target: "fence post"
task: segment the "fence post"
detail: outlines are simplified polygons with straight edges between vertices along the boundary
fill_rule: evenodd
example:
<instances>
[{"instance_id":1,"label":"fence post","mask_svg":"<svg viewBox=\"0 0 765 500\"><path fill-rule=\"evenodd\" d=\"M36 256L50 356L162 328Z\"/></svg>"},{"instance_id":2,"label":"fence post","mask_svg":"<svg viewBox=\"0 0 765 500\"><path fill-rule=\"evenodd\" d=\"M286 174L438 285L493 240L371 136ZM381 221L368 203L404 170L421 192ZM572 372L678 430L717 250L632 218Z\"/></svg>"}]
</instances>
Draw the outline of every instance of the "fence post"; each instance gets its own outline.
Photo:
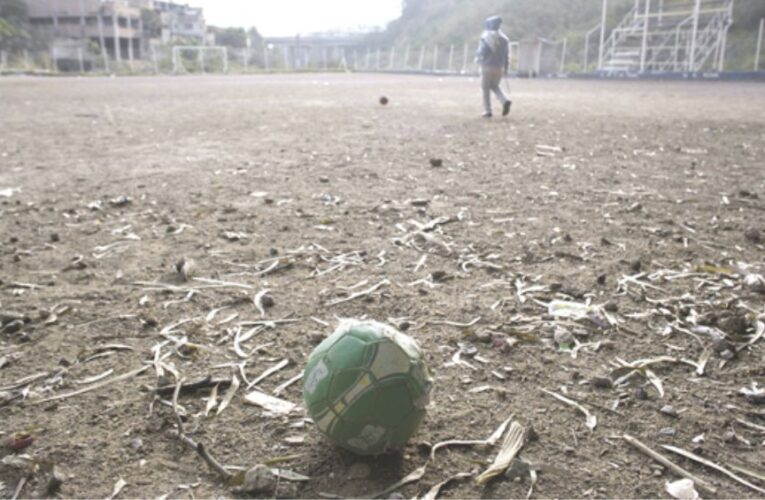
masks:
<instances>
[{"instance_id":1,"label":"fence post","mask_svg":"<svg viewBox=\"0 0 765 500\"><path fill-rule=\"evenodd\" d=\"M131 72L134 71L134 54L133 43L134 39L132 38L127 38L128 42L128 55L129 67ZM130 26L130 19L128 18L127 20Z\"/></svg>"},{"instance_id":2,"label":"fence post","mask_svg":"<svg viewBox=\"0 0 765 500\"><path fill-rule=\"evenodd\" d=\"M322 51L323 63L323 67L324 71L327 71L328 67L328 61L327 48L325 47L324 46Z\"/></svg>"},{"instance_id":3,"label":"fence post","mask_svg":"<svg viewBox=\"0 0 765 500\"><path fill-rule=\"evenodd\" d=\"M27 49L24 49L23 54L25 70L29 71L30 67L29 54Z\"/></svg>"},{"instance_id":4,"label":"fence post","mask_svg":"<svg viewBox=\"0 0 765 500\"><path fill-rule=\"evenodd\" d=\"M695 71L696 42L698 30L700 10L700 0L696 0L694 5L693 16L693 21L692 34L690 42L689 58L688 65L688 70L691 72Z\"/></svg>"},{"instance_id":5,"label":"fence post","mask_svg":"<svg viewBox=\"0 0 765 500\"><path fill-rule=\"evenodd\" d=\"M453 68L454 48L455 50L453 43L450 47L449 57L448 66L448 73L452 73L453 72Z\"/></svg>"},{"instance_id":6,"label":"fence post","mask_svg":"<svg viewBox=\"0 0 765 500\"><path fill-rule=\"evenodd\" d=\"M605 34L607 19L607 6L608 0L603 0L601 17L600 34L599 44L598 59L598 70L602 70L604 61L605 38Z\"/></svg>"},{"instance_id":7,"label":"fence post","mask_svg":"<svg viewBox=\"0 0 765 500\"><path fill-rule=\"evenodd\" d=\"M403 69L405 72L408 68L409 59L410 55L410 47L408 44L405 49L405 54L403 64Z\"/></svg>"},{"instance_id":8,"label":"fence post","mask_svg":"<svg viewBox=\"0 0 765 500\"><path fill-rule=\"evenodd\" d=\"M759 71L761 50L762 46L763 34L764 29L765 31L765 17L760 19L759 27L757 43L756 47L756 51L754 67L754 71Z\"/></svg>"},{"instance_id":9,"label":"fence post","mask_svg":"<svg viewBox=\"0 0 765 500\"><path fill-rule=\"evenodd\" d=\"M466 42L463 47L463 62L461 72L463 74L467 73L468 59L468 45Z\"/></svg>"},{"instance_id":10,"label":"fence post","mask_svg":"<svg viewBox=\"0 0 765 500\"><path fill-rule=\"evenodd\" d=\"M434 45L433 65L433 72L437 72L438 60L438 44Z\"/></svg>"},{"instance_id":11,"label":"fence post","mask_svg":"<svg viewBox=\"0 0 765 500\"><path fill-rule=\"evenodd\" d=\"M381 61L381 50L378 46L378 48L376 52L376 70L379 71L381 66L380 67Z\"/></svg>"},{"instance_id":12,"label":"fence post","mask_svg":"<svg viewBox=\"0 0 765 500\"><path fill-rule=\"evenodd\" d=\"M103 17L100 9L97 18L98 23L99 39L101 54L103 60L104 66L104 71L108 73L110 69L108 55L105 44L104 30L103 21Z\"/></svg>"},{"instance_id":13,"label":"fence post","mask_svg":"<svg viewBox=\"0 0 765 500\"><path fill-rule=\"evenodd\" d=\"M395 57L395 47L392 47L391 50L389 60L388 70L391 71L394 69Z\"/></svg>"},{"instance_id":14,"label":"fence post","mask_svg":"<svg viewBox=\"0 0 765 500\"><path fill-rule=\"evenodd\" d=\"M420 55L419 59L418 70L421 71L423 70L425 54L426 49L424 45L421 48Z\"/></svg>"},{"instance_id":15,"label":"fence post","mask_svg":"<svg viewBox=\"0 0 765 500\"><path fill-rule=\"evenodd\" d=\"M84 63L83 52L81 47L79 47L78 50L78 59L80 72L81 74L85 72Z\"/></svg>"},{"instance_id":16,"label":"fence post","mask_svg":"<svg viewBox=\"0 0 765 500\"><path fill-rule=\"evenodd\" d=\"M228 48L224 46L223 49L223 69L224 73L228 73L229 69L228 50Z\"/></svg>"},{"instance_id":17,"label":"fence post","mask_svg":"<svg viewBox=\"0 0 765 500\"><path fill-rule=\"evenodd\" d=\"M52 65L50 69L53 73L57 73L58 71L57 48L54 46L52 49L52 56L51 54L52 59L51 61Z\"/></svg>"},{"instance_id":18,"label":"fence post","mask_svg":"<svg viewBox=\"0 0 765 500\"><path fill-rule=\"evenodd\" d=\"M565 64L567 53L567 38L564 38L562 44L562 51L561 62L560 66L559 73L564 73L565 68Z\"/></svg>"},{"instance_id":19,"label":"fence post","mask_svg":"<svg viewBox=\"0 0 765 500\"><path fill-rule=\"evenodd\" d=\"M645 69L647 54L647 49L648 31L650 19L649 17L651 0L645 0L645 9L643 19L644 20L642 38L641 50L640 63L640 72L643 73Z\"/></svg>"},{"instance_id":20,"label":"fence post","mask_svg":"<svg viewBox=\"0 0 765 500\"><path fill-rule=\"evenodd\" d=\"M121 43L120 43L117 7L117 3L115 1L112 6L113 10L112 15L112 25L114 37L115 56L116 62L121 62Z\"/></svg>"},{"instance_id":21,"label":"fence post","mask_svg":"<svg viewBox=\"0 0 765 500\"><path fill-rule=\"evenodd\" d=\"M269 71L270 69L269 52L268 45L264 43L263 49L264 63L264 67L266 71Z\"/></svg>"},{"instance_id":22,"label":"fence post","mask_svg":"<svg viewBox=\"0 0 765 500\"><path fill-rule=\"evenodd\" d=\"M0 70L4 71L6 69L7 63L7 53L4 51L0 51Z\"/></svg>"},{"instance_id":23,"label":"fence post","mask_svg":"<svg viewBox=\"0 0 765 500\"><path fill-rule=\"evenodd\" d=\"M155 74L159 74L159 68L156 50L156 46L153 44L151 44L151 49L153 65Z\"/></svg>"}]
</instances>

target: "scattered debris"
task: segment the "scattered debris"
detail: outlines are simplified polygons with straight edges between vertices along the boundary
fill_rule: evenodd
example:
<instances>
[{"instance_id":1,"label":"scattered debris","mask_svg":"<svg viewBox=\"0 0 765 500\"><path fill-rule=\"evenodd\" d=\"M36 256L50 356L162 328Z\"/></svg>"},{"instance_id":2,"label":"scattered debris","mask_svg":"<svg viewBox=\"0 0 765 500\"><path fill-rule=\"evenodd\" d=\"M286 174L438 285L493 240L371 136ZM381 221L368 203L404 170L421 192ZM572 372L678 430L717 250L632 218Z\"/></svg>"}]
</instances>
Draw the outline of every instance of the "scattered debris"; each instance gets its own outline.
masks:
<instances>
[{"instance_id":1,"label":"scattered debris","mask_svg":"<svg viewBox=\"0 0 765 500\"><path fill-rule=\"evenodd\" d=\"M637 439L629 435L625 434L621 437L634 448L681 476L694 482L702 490L713 495L717 494L717 489L709 483L699 478L672 462L664 456L653 450Z\"/></svg>"},{"instance_id":2,"label":"scattered debris","mask_svg":"<svg viewBox=\"0 0 765 500\"><path fill-rule=\"evenodd\" d=\"M274 397L256 390L249 392L245 397L245 401L249 404L259 406L274 414L281 415L285 415L291 413L296 408L295 404L285 400Z\"/></svg>"},{"instance_id":3,"label":"scattered debris","mask_svg":"<svg viewBox=\"0 0 765 500\"><path fill-rule=\"evenodd\" d=\"M569 405L575 408L585 415L586 419L586 425L591 431L595 429L597 425L597 417L594 415L586 408L582 405L566 397L554 392L550 391L546 389L540 389L545 393L564 403Z\"/></svg>"},{"instance_id":4,"label":"scattered debris","mask_svg":"<svg viewBox=\"0 0 765 500\"><path fill-rule=\"evenodd\" d=\"M404 486L420 480L426 473L428 462L426 462L423 466L419 467L399 481L379 492L372 494L370 498L378 498L386 496Z\"/></svg>"},{"instance_id":5,"label":"scattered debris","mask_svg":"<svg viewBox=\"0 0 765 500\"><path fill-rule=\"evenodd\" d=\"M666 445L662 445L662 448L713 469L726 475L732 479L745 486L765 496L765 489L756 486L719 465L711 461L692 453L677 447Z\"/></svg>"},{"instance_id":6,"label":"scattered debris","mask_svg":"<svg viewBox=\"0 0 765 500\"><path fill-rule=\"evenodd\" d=\"M127 482L120 477L114 486L111 494L108 498L108 500L112 500L116 498L120 493L127 485Z\"/></svg>"},{"instance_id":7,"label":"scattered debris","mask_svg":"<svg viewBox=\"0 0 765 500\"><path fill-rule=\"evenodd\" d=\"M752 382L751 388L743 388L739 390L739 394L743 395L749 403L756 405L760 405L765 404L765 389L760 388L756 382Z\"/></svg>"},{"instance_id":8,"label":"scattered debris","mask_svg":"<svg viewBox=\"0 0 765 500\"><path fill-rule=\"evenodd\" d=\"M233 477L229 482L229 486L235 486L234 491L239 493L258 494L264 493L271 495L277 488L279 477L268 467L259 463L246 471L241 477L238 475Z\"/></svg>"},{"instance_id":9,"label":"scattered debris","mask_svg":"<svg viewBox=\"0 0 765 500\"><path fill-rule=\"evenodd\" d=\"M695 489L695 483L690 479L683 479L672 482L666 482L665 486L667 493L675 499L684 500L698 500L700 497L698 493Z\"/></svg>"},{"instance_id":10,"label":"scattered debris","mask_svg":"<svg viewBox=\"0 0 765 500\"><path fill-rule=\"evenodd\" d=\"M500 424L500 425L490 437L485 440L450 440L437 443L431 448L430 457L431 462L435 460L435 453L441 448L452 446L494 446L499 439L504 435L505 431L512 420L512 417L511 417Z\"/></svg>"},{"instance_id":11,"label":"scattered debris","mask_svg":"<svg viewBox=\"0 0 765 500\"><path fill-rule=\"evenodd\" d=\"M526 435L526 429L514 420L510 425L510 427L506 434L498 454L491 466L476 478L477 485L484 485L497 476L503 473L508 467L525 443Z\"/></svg>"},{"instance_id":12,"label":"scattered debris","mask_svg":"<svg viewBox=\"0 0 765 500\"><path fill-rule=\"evenodd\" d=\"M458 473L435 485L426 492L426 494L421 497L420 500L436 500L441 490L453 482L463 481L474 476L470 473Z\"/></svg>"}]
</instances>

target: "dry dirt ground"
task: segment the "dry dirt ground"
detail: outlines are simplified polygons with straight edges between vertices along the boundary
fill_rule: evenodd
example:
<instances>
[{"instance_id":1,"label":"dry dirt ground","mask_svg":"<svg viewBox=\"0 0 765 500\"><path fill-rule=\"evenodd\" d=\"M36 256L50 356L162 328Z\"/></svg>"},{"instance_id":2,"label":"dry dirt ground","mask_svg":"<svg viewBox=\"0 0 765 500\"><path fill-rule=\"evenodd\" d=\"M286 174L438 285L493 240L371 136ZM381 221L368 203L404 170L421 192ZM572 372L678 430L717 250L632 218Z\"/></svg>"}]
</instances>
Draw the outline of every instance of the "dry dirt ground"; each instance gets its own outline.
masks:
<instances>
[{"instance_id":1,"label":"dry dirt ground","mask_svg":"<svg viewBox=\"0 0 765 500\"><path fill-rule=\"evenodd\" d=\"M46 467L56 463L62 480L59 496L108 498L120 478L127 482L119 497L237 496L178 437L169 394L155 395L157 384L173 384L173 372L186 379L246 377L227 409L204 416L210 389L180 394L185 432L227 466L247 467L287 456L275 466L311 477L307 482L280 481L276 497L369 496L384 489L427 462L429 445L448 439L485 439L509 416L535 431L519 455L539 471L535 497L660 497L676 475L635 450L620 437L626 432L716 486L718 498L763 497L757 491L660 447L671 444L724 465L762 469L765 458L765 411L738 391L756 382L765 385L765 339L754 342L765 311L763 244L765 205L765 86L749 83L512 81L515 105L510 119L482 120L476 80L419 76L301 75L292 76L47 79L0 79L0 381L1 497L11 497L23 477L22 497L46 496ZM364 459L335 449L319 436L300 409L281 418L244 402L246 384L285 358L289 364L256 384L267 393L299 374L312 348L343 317L367 317L398 324L420 343L436 381L426 422L403 453ZM456 473L482 471L499 450L475 446L440 449L421 479L398 490L409 499ZM525 497L531 484L528 474L480 487L468 479L443 489L445 497ZM234 339L262 317L252 299L267 288L275 304L264 311L266 320L296 320L266 325L234 350ZM547 304L554 299L592 304L588 318L551 316ZM576 398L598 418L596 429L586 428L584 414L541 390ZM144 367L151 368L137 375L76 396L46 401ZM33 444L12 454L7 447L15 432L33 434ZM300 381L281 392L281 398L301 403ZM637 370L617 365L661 356L668 358ZM180 259L195 262L187 282L175 274ZM383 282L369 295L332 305ZM702 375L691 365L709 357Z\"/></svg>"}]
</instances>

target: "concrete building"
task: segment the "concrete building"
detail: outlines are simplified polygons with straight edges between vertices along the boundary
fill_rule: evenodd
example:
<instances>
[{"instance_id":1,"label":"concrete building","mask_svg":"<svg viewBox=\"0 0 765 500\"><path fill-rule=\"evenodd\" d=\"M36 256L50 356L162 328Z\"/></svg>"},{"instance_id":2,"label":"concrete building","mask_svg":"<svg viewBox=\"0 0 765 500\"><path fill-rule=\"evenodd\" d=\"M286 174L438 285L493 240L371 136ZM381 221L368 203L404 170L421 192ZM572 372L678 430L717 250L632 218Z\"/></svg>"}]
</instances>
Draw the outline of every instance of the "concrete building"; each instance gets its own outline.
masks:
<instances>
[{"instance_id":1,"label":"concrete building","mask_svg":"<svg viewBox=\"0 0 765 500\"><path fill-rule=\"evenodd\" d=\"M355 60L364 40L364 35L310 35L302 37L270 37L263 40L270 52L274 51L283 66L289 68L298 70L328 66L336 67L341 61L345 61L347 65L355 64Z\"/></svg>"},{"instance_id":2,"label":"concrete building","mask_svg":"<svg viewBox=\"0 0 765 500\"><path fill-rule=\"evenodd\" d=\"M142 55L142 43L143 33L141 17L141 6L147 2L122 0L103 1L99 0L26 0L30 21L36 35L50 40L54 51L58 45L65 52L71 52L79 44L89 58L91 46L99 47L114 60L127 60L140 59Z\"/></svg>"},{"instance_id":3,"label":"concrete building","mask_svg":"<svg viewBox=\"0 0 765 500\"><path fill-rule=\"evenodd\" d=\"M162 26L161 39L164 44L176 38L196 39L199 44L205 44L207 29L202 9L165 1L141 0L26 0L30 23L34 31L33 35L49 42L52 50L52 56L57 62L59 69L87 69L99 58L103 58L104 64L108 65L108 59L119 61L131 61L146 58L151 36L143 30L142 9L155 10L160 16Z\"/></svg>"},{"instance_id":4,"label":"concrete building","mask_svg":"<svg viewBox=\"0 0 765 500\"><path fill-rule=\"evenodd\" d=\"M152 1L153 9L160 13L162 22L162 42L166 43L173 39L180 38L193 39L201 43L205 42L207 28L203 13L203 9L192 7L188 5L164 1Z\"/></svg>"}]
</instances>

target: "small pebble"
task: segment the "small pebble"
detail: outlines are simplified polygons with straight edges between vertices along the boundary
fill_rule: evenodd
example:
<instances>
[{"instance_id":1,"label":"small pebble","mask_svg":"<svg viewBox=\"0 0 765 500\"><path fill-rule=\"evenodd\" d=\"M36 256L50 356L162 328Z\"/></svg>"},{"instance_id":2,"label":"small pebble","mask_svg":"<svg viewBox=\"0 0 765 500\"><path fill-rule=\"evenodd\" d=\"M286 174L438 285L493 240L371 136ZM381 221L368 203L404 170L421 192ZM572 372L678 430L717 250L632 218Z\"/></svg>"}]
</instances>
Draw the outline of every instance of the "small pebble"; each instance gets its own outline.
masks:
<instances>
[{"instance_id":1,"label":"small pebble","mask_svg":"<svg viewBox=\"0 0 765 500\"><path fill-rule=\"evenodd\" d=\"M617 303L613 301L610 301L605 304L604 309L608 312L618 312L619 308Z\"/></svg>"},{"instance_id":2,"label":"small pebble","mask_svg":"<svg viewBox=\"0 0 765 500\"><path fill-rule=\"evenodd\" d=\"M268 294L261 297L261 303L264 309L268 309L274 306L275 304L273 297Z\"/></svg>"},{"instance_id":3,"label":"small pebble","mask_svg":"<svg viewBox=\"0 0 765 500\"><path fill-rule=\"evenodd\" d=\"M601 389L612 389L614 385L612 379L608 377L595 377L590 380L592 386Z\"/></svg>"},{"instance_id":4,"label":"small pebble","mask_svg":"<svg viewBox=\"0 0 765 500\"><path fill-rule=\"evenodd\" d=\"M670 427L665 427L667 428L662 428L659 432L660 435L670 436L674 436L676 434L676 430L674 428Z\"/></svg>"},{"instance_id":5,"label":"small pebble","mask_svg":"<svg viewBox=\"0 0 765 500\"><path fill-rule=\"evenodd\" d=\"M674 408L673 406L669 405L664 405L660 410L660 412L668 416L676 418L678 417L678 413Z\"/></svg>"},{"instance_id":6,"label":"small pebble","mask_svg":"<svg viewBox=\"0 0 765 500\"><path fill-rule=\"evenodd\" d=\"M760 231L755 228L748 228L744 233L745 238L749 241L753 243L759 243L763 240Z\"/></svg>"},{"instance_id":7,"label":"small pebble","mask_svg":"<svg viewBox=\"0 0 765 500\"><path fill-rule=\"evenodd\" d=\"M644 401L648 399L648 395L644 388L640 387L638 387L635 391L635 396L637 400L639 400Z\"/></svg>"}]
</instances>

